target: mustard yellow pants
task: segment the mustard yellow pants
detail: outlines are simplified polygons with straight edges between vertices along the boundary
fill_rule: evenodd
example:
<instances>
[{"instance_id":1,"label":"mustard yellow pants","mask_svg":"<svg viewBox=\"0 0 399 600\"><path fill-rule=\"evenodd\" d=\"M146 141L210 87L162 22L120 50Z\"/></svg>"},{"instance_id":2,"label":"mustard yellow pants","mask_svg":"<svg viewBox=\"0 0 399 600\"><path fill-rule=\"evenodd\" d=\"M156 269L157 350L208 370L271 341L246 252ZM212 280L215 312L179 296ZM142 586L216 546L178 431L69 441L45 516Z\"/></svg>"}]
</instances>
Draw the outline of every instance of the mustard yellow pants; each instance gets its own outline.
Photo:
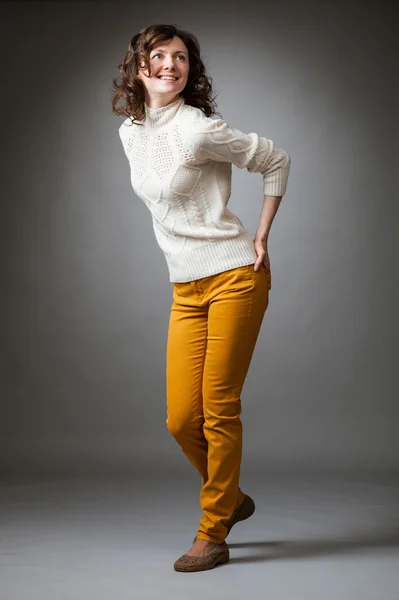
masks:
<instances>
[{"instance_id":1,"label":"mustard yellow pants","mask_svg":"<svg viewBox=\"0 0 399 600\"><path fill-rule=\"evenodd\" d=\"M185 283L173 283L173 302L171 308L167 342L166 365L167 428L202 478L200 505L203 513L197 533L199 539L222 543L228 533L224 522L230 518L234 510L243 500L245 496L239 486L240 467L242 454L241 392L250 363L269 298L271 283L270 270L262 266L256 273L253 264Z\"/></svg>"}]
</instances>

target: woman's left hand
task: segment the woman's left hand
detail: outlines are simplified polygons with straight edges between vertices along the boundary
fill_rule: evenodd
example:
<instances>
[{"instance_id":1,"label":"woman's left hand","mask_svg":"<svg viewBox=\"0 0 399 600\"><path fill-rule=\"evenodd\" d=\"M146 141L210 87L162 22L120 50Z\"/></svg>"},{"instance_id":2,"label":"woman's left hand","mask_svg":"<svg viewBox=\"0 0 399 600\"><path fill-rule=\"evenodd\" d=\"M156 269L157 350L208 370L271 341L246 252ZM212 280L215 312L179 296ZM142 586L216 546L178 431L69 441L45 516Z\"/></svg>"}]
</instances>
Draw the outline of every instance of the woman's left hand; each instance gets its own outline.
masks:
<instances>
[{"instance_id":1,"label":"woman's left hand","mask_svg":"<svg viewBox=\"0 0 399 600\"><path fill-rule=\"evenodd\" d=\"M270 261L268 253L267 242L268 242L267 238L262 240L262 239L255 238L254 243L255 250L257 255L257 258L254 267L254 271L258 271L262 264L266 269L270 270Z\"/></svg>"}]
</instances>

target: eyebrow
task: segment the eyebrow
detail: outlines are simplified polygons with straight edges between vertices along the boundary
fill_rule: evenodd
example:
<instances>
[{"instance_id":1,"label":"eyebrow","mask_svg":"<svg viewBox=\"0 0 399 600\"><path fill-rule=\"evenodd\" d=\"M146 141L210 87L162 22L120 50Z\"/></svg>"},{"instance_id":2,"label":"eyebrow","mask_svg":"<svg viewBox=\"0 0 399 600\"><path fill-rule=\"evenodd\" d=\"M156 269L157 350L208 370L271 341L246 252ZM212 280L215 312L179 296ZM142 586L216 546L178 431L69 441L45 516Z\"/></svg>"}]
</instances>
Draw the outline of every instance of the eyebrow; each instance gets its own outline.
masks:
<instances>
[{"instance_id":1,"label":"eyebrow","mask_svg":"<svg viewBox=\"0 0 399 600\"><path fill-rule=\"evenodd\" d=\"M161 51L164 52L165 50L165 48L156 48L158 49L153 49L153 52L157 52ZM177 50L173 53L175 54L180 53L186 54L188 53L183 50Z\"/></svg>"}]
</instances>

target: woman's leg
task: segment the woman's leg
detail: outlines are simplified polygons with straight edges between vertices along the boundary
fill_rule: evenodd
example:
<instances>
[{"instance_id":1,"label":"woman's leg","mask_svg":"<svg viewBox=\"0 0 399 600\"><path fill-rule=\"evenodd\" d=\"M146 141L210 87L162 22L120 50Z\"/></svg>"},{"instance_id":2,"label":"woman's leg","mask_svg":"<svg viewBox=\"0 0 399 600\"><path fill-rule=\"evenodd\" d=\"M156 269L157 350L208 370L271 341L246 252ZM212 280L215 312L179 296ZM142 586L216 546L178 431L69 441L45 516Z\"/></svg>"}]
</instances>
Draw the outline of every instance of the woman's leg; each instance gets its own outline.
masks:
<instances>
[{"instance_id":1,"label":"woman's leg","mask_svg":"<svg viewBox=\"0 0 399 600\"><path fill-rule=\"evenodd\" d=\"M173 295L173 303L171 308L168 332L166 360L166 368L167 428L174 437L187 457L200 474L203 485L207 480L207 459L208 443L204 436L203 429L202 382L207 339L207 328L208 312L206 308L199 306L198 299L194 282L174 284Z\"/></svg>"},{"instance_id":2,"label":"woman's leg","mask_svg":"<svg viewBox=\"0 0 399 600\"><path fill-rule=\"evenodd\" d=\"M207 479L203 484L200 495L200 502L203 513L198 531L197 537L220 544L225 538L227 531L223 521L228 520L244 496L239 487L240 468L242 451L241 392L250 363L267 305L270 285L270 271L262 267L259 271L255 272L252 265L228 271L200 280L197 287L197 292L202 295L202 302L209 307L207 343L203 371L202 390L203 412L204 419L203 430L208 446L207 461ZM201 336L205 337L205 325L201 324L201 330L197 324L197 332L201 331ZM201 352L205 347L204 342L201 342ZM201 462L205 458L201 454Z\"/></svg>"}]
</instances>

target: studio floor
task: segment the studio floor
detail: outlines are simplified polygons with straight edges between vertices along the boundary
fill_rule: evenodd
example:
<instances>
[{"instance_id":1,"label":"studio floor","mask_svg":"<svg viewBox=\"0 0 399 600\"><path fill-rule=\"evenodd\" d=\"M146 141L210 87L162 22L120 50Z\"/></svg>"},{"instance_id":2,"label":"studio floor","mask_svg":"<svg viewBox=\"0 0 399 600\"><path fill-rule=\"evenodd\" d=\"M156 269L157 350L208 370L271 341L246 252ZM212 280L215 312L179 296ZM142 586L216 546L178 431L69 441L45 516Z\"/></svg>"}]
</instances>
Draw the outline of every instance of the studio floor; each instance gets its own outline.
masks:
<instances>
[{"instance_id":1,"label":"studio floor","mask_svg":"<svg viewBox=\"0 0 399 600\"><path fill-rule=\"evenodd\" d=\"M254 498L257 508L251 519L235 525L227 539L230 550L230 561L211 570L197 573L174 572L173 562L189 549L200 519L199 490L190 478L175 479L165 475L127 478L39 478L2 481L0 489L0 600L139 600L196 599L341 600L399 600L399 482L397 477L333 477L263 476L241 482L242 489Z\"/></svg>"}]
</instances>

